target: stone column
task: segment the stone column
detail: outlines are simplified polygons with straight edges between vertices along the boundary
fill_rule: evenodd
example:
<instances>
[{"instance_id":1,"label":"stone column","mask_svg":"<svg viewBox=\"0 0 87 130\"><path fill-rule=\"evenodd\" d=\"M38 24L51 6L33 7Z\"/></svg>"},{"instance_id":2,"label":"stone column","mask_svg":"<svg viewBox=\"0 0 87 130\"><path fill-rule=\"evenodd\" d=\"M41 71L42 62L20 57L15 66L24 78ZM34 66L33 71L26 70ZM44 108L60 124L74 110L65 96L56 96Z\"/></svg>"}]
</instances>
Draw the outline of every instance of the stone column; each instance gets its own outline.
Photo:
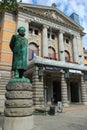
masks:
<instances>
[{"instance_id":1,"label":"stone column","mask_svg":"<svg viewBox=\"0 0 87 130\"><path fill-rule=\"evenodd\" d=\"M84 64L83 49L82 40L82 38L80 36L77 38L78 42L77 40L78 46L78 57L79 61L78 59L79 64Z\"/></svg>"},{"instance_id":2,"label":"stone column","mask_svg":"<svg viewBox=\"0 0 87 130\"><path fill-rule=\"evenodd\" d=\"M10 80L6 87L6 91L7 90L5 97L6 96L5 108L4 112L5 116L4 119L4 123L3 130L29 130L33 128L33 123L34 125L33 121L32 110L32 85L28 82L23 82L20 78L20 81L16 82L17 81L13 81L11 82Z\"/></svg>"},{"instance_id":3,"label":"stone column","mask_svg":"<svg viewBox=\"0 0 87 130\"><path fill-rule=\"evenodd\" d=\"M33 104L36 106L43 106L44 104L44 89L43 80L43 76L39 76L38 70L39 72L39 67L36 66L33 74L33 79L32 77L33 81L32 79L33 84L32 82L33 90Z\"/></svg>"},{"instance_id":4,"label":"stone column","mask_svg":"<svg viewBox=\"0 0 87 130\"><path fill-rule=\"evenodd\" d=\"M65 55L64 48L63 35L63 31L59 31L59 56L61 61L65 61Z\"/></svg>"},{"instance_id":5,"label":"stone column","mask_svg":"<svg viewBox=\"0 0 87 130\"><path fill-rule=\"evenodd\" d=\"M87 105L87 98L86 85L87 85L84 80L83 77L85 75L82 75L81 78L81 99L83 104Z\"/></svg>"},{"instance_id":6,"label":"stone column","mask_svg":"<svg viewBox=\"0 0 87 130\"><path fill-rule=\"evenodd\" d=\"M48 57L48 43L47 30L48 26L44 25L43 27L42 34L42 45L43 43L42 48L42 56L44 57Z\"/></svg>"},{"instance_id":7,"label":"stone column","mask_svg":"<svg viewBox=\"0 0 87 130\"><path fill-rule=\"evenodd\" d=\"M64 72L62 72L61 77L61 92L62 102L64 106L68 106L69 105L68 102L68 98L67 85L66 79L64 77Z\"/></svg>"},{"instance_id":8,"label":"stone column","mask_svg":"<svg viewBox=\"0 0 87 130\"><path fill-rule=\"evenodd\" d=\"M77 41L76 36L73 36L73 42L72 40L73 48L73 60L74 62L78 62L78 52L77 45Z\"/></svg>"}]
</instances>

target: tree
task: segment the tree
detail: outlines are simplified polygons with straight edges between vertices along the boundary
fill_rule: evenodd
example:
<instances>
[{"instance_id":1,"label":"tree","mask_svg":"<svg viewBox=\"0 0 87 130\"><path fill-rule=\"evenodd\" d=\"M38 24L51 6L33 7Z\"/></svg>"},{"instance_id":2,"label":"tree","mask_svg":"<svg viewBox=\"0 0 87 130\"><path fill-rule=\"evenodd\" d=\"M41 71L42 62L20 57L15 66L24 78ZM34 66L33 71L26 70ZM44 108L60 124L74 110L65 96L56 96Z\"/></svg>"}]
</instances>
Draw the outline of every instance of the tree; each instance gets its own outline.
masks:
<instances>
[{"instance_id":1,"label":"tree","mask_svg":"<svg viewBox=\"0 0 87 130\"><path fill-rule=\"evenodd\" d=\"M15 11L18 7L19 3L23 1L22 0L18 0L20 1L18 3L17 0L2 0L0 3L0 12L3 12L7 10L10 11Z\"/></svg>"}]
</instances>

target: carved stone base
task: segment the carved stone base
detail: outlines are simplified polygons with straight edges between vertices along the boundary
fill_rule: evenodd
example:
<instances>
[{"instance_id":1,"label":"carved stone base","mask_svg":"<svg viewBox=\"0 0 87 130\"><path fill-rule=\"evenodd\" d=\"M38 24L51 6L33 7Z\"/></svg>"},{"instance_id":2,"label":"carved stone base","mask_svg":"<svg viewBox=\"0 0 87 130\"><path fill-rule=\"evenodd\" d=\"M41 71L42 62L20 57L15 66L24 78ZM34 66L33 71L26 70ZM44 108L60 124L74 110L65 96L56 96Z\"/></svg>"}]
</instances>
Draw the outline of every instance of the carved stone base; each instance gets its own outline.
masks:
<instances>
[{"instance_id":1,"label":"carved stone base","mask_svg":"<svg viewBox=\"0 0 87 130\"><path fill-rule=\"evenodd\" d=\"M10 80L6 87L6 91L7 90L5 95L6 97L5 106L4 115L5 113L4 121L3 130L31 130L29 129L33 128L34 124L32 113L32 84L31 86L30 82L26 82L24 79L20 79L16 81L12 79L13 80Z\"/></svg>"},{"instance_id":2,"label":"carved stone base","mask_svg":"<svg viewBox=\"0 0 87 130\"><path fill-rule=\"evenodd\" d=\"M6 96L5 107L5 115L7 116L14 117L27 116L32 115L32 94L31 89L32 91L32 85L28 82L24 82L24 80L18 80L15 82L13 81L12 83L12 80L10 80L6 87L7 90L5 96Z\"/></svg>"}]
</instances>

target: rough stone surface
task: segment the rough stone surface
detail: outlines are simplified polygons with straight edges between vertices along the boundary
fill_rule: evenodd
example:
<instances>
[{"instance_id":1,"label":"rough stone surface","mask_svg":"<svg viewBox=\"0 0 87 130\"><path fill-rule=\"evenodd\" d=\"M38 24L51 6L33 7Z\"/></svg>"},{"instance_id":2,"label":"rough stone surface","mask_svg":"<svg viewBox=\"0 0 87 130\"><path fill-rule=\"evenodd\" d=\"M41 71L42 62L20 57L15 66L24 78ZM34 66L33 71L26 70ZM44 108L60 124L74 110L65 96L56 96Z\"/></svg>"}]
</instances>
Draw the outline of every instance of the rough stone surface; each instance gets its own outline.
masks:
<instances>
[{"instance_id":1,"label":"rough stone surface","mask_svg":"<svg viewBox=\"0 0 87 130\"><path fill-rule=\"evenodd\" d=\"M22 91L20 90L24 91L23 90L27 91L32 90L32 85L30 83L22 82L18 83L20 82L11 83L9 82L6 87L7 91L11 91L14 90L14 91L18 90Z\"/></svg>"},{"instance_id":2,"label":"rough stone surface","mask_svg":"<svg viewBox=\"0 0 87 130\"><path fill-rule=\"evenodd\" d=\"M6 97L5 105L5 109L4 112L5 116L12 117L18 117L31 116L32 114L32 93L31 89L32 91L32 86L31 84L27 82L28 83L24 82L9 82L6 87L7 89L7 91L5 95Z\"/></svg>"},{"instance_id":3,"label":"rough stone surface","mask_svg":"<svg viewBox=\"0 0 87 130\"><path fill-rule=\"evenodd\" d=\"M29 108L30 107L26 108L6 108L4 112L6 116L11 117L17 117L30 116L32 115L32 111L31 107Z\"/></svg>"},{"instance_id":4,"label":"rough stone surface","mask_svg":"<svg viewBox=\"0 0 87 130\"><path fill-rule=\"evenodd\" d=\"M34 121L33 116L28 116L24 117L4 117L4 123L3 130L31 130L34 126Z\"/></svg>"},{"instance_id":5,"label":"rough stone surface","mask_svg":"<svg viewBox=\"0 0 87 130\"><path fill-rule=\"evenodd\" d=\"M32 98L32 92L28 91L9 91L8 93L7 91L5 95L7 99L27 99Z\"/></svg>"},{"instance_id":6,"label":"rough stone surface","mask_svg":"<svg viewBox=\"0 0 87 130\"><path fill-rule=\"evenodd\" d=\"M10 107L14 108L17 107L15 108L24 107L28 107L32 106L33 103L32 100L26 99L21 100L23 99L19 100L6 100L5 105L7 108L12 108Z\"/></svg>"}]
</instances>

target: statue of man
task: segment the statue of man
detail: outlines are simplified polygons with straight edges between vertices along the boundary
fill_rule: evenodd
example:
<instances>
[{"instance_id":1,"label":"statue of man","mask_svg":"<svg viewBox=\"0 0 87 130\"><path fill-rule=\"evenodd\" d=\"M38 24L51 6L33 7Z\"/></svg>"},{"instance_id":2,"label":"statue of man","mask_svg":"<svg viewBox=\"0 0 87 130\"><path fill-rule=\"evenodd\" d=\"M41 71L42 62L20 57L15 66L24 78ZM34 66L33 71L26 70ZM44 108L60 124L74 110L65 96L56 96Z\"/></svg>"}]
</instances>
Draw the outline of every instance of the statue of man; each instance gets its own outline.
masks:
<instances>
[{"instance_id":1,"label":"statue of man","mask_svg":"<svg viewBox=\"0 0 87 130\"><path fill-rule=\"evenodd\" d=\"M23 76L23 74L27 67L27 54L28 44L28 40L24 37L25 35L25 28L21 26L22 27L19 27L17 31L19 34L17 35L13 35L11 40L10 43L10 47L13 53L12 68L13 72L14 71L16 79L17 78L22 78Z\"/></svg>"}]
</instances>

